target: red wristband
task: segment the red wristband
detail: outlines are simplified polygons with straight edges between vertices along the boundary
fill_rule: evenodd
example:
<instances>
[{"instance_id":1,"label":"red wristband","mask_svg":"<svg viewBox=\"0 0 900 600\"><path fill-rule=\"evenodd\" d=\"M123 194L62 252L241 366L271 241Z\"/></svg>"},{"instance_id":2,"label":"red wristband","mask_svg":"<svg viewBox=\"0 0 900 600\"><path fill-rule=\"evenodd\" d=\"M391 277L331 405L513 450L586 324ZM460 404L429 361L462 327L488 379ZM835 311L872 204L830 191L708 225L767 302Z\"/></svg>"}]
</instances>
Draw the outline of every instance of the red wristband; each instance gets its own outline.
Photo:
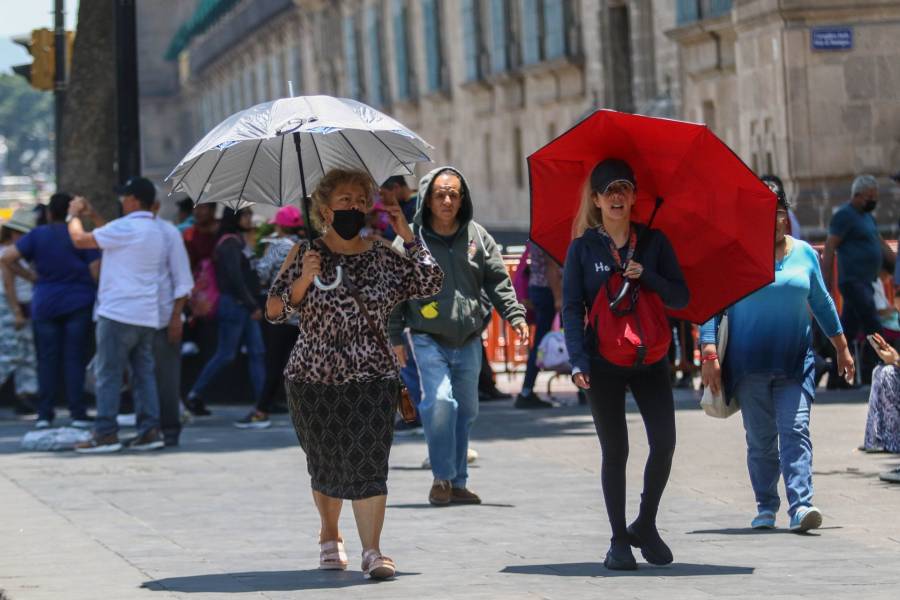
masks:
<instances>
[{"instance_id":1,"label":"red wristband","mask_svg":"<svg viewBox=\"0 0 900 600\"><path fill-rule=\"evenodd\" d=\"M711 353L713 354L709 354L702 357L701 362L704 363L718 360L719 358L717 354L715 353Z\"/></svg>"}]
</instances>

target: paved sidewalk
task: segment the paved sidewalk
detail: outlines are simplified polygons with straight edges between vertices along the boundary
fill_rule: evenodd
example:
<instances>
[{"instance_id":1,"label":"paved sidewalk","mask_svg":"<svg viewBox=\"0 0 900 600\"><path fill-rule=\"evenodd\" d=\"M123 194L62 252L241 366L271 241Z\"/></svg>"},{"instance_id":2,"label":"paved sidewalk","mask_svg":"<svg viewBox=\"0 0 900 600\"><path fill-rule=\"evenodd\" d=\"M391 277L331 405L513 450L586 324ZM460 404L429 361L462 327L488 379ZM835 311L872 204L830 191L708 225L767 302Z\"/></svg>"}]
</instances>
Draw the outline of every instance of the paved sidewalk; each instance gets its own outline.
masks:
<instances>
[{"instance_id":1,"label":"paved sidewalk","mask_svg":"<svg viewBox=\"0 0 900 600\"><path fill-rule=\"evenodd\" d=\"M353 570L341 574L316 571L318 519L310 498L304 458L286 416L278 416L271 430L238 432L229 423L245 411L236 407L214 407L215 417L198 420L184 432L182 448L150 454L128 453L95 457L18 452L18 441L29 425L0 416L0 586L3 600L111 600L342 598L390 599L653 598L854 598L896 598L900 587L900 486L879 482L877 473L900 463L900 456L859 454L866 411L862 392L822 395L813 412L817 502L825 515L825 528L807 536L787 533L787 514L779 514L778 531L757 534L746 528L754 509L744 461L743 431L738 417L722 422L703 416L690 392L681 392L677 417L679 439L673 473L660 515L660 527L677 557L674 565L658 569L642 563L637 573L610 573L600 565L609 536L599 484L599 451L588 409L576 406L531 412L513 410L509 401L483 404L473 444L481 456L469 482L487 503L481 506L433 508L426 503L431 474L418 468L426 453L422 438L399 438L392 454L389 507L382 547L402 569L397 581L375 584L363 580L358 566L359 546L349 505L341 519ZM646 444L638 413L629 413L632 449L629 470L629 513L635 513ZM574 395L565 391L560 398L571 403Z\"/></svg>"}]
</instances>

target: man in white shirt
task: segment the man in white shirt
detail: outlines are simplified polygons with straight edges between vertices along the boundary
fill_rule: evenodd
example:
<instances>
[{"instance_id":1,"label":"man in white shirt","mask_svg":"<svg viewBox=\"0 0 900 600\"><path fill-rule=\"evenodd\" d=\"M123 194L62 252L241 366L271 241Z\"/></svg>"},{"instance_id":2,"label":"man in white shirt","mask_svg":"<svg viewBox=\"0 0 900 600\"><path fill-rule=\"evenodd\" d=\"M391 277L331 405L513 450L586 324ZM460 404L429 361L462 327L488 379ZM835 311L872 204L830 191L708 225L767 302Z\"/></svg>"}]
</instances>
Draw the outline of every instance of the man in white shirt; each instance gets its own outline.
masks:
<instances>
[{"instance_id":1,"label":"man in white shirt","mask_svg":"<svg viewBox=\"0 0 900 600\"><path fill-rule=\"evenodd\" d=\"M73 243L78 249L97 248L103 251L99 287L96 332L97 351L95 364L97 412L92 440L76 446L76 451L83 453L107 453L121 450L122 444L118 438L117 416L119 411L120 391L127 362L131 368L131 384L137 419L138 436L128 446L136 450L152 450L164 447L160 426L160 407L154 369L153 342L157 331L167 323L160 315L160 275L167 264L168 250L166 237L162 233L151 210L155 201L155 185L145 178L134 177L117 191L122 195L123 216L89 232L84 231L80 217L89 207L81 197L73 200L69 206L68 229Z\"/></svg>"},{"instance_id":2,"label":"man in white shirt","mask_svg":"<svg viewBox=\"0 0 900 600\"><path fill-rule=\"evenodd\" d=\"M187 252L182 235L176 226L157 216L156 222L163 236L167 257L161 269L158 306L161 327L156 331L154 339L154 354L156 381L160 407L160 427L166 447L178 446L181 429L180 407L181 359L181 345L183 330L183 309L194 284ZM158 201L153 208L154 214L158 213L159 207Z\"/></svg>"}]
</instances>

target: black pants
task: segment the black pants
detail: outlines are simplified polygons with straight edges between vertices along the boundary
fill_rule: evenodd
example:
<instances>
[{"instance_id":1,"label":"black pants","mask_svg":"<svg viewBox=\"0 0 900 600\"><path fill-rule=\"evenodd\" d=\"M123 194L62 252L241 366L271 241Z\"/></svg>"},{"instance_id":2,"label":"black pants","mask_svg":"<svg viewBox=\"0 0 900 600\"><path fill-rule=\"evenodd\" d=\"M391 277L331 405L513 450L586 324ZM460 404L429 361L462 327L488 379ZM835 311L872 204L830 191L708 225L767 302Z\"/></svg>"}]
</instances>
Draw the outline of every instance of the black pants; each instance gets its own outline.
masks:
<instances>
[{"instance_id":1,"label":"black pants","mask_svg":"<svg viewBox=\"0 0 900 600\"><path fill-rule=\"evenodd\" d=\"M845 336L848 342L852 344L860 333L867 335L881 332L882 328L874 300L874 289L871 282L857 281L853 280L839 284L839 289L844 302L841 320Z\"/></svg>"},{"instance_id":2,"label":"black pants","mask_svg":"<svg viewBox=\"0 0 900 600\"><path fill-rule=\"evenodd\" d=\"M670 380L668 359L664 359L652 365L636 368L618 367L600 359L592 360L589 396L592 413L602 452L601 481L614 542L627 540L625 511L626 503L626 467L629 451L628 435L625 416L625 404L626 386L630 388L635 398L646 428L650 450L644 473L644 486L638 519L643 523L655 524L659 504L670 473L676 438L674 416L674 404Z\"/></svg>"},{"instance_id":3,"label":"black pants","mask_svg":"<svg viewBox=\"0 0 900 600\"><path fill-rule=\"evenodd\" d=\"M256 409L266 413L271 412L272 407L279 396L284 397L284 379L283 372L299 335L299 329L296 325L274 324L262 321L262 332L266 350L266 383Z\"/></svg>"}]
</instances>

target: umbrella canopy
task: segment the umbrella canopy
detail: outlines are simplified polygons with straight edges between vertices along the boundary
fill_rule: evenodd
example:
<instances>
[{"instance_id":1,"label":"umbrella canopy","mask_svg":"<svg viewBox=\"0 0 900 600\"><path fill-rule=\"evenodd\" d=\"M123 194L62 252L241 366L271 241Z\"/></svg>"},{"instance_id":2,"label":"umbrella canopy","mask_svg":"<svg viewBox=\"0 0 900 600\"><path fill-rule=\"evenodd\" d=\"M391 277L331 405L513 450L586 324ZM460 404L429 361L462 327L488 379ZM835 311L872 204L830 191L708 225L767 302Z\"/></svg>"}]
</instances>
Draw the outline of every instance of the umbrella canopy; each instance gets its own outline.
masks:
<instances>
[{"instance_id":1,"label":"umbrella canopy","mask_svg":"<svg viewBox=\"0 0 900 600\"><path fill-rule=\"evenodd\" d=\"M672 243L691 293L691 302L684 310L672 311L672 316L700 323L749 294L774 280L775 196L739 158L704 125L600 109L557 138L528 157L531 192L531 239L562 264L572 237L573 222L590 172L599 161L612 157L627 161L634 171L637 184L637 200L632 217L637 221L647 223L658 197L664 199L652 226L663 231Z\"/></svg>"},{"instance_id":2,"label":"umbrella canopy","mask_svg":"<svg viewBox=\"0 0 900 600\"><path fill-rule=\"evenodd\" d=\"M174 182L172 192L186 192L196 203L219 202L238 209L253 203L281 205L292 200L299 202L329 170L336 168L366 171L378 185L392 175L412 175L415 162L431 162L429 144L397 121L362 103L349 99L326 96L306 96L281 99L256 105L229 117L209 132L182 160L166 179Z\"/></svg>"}]
</instances>

